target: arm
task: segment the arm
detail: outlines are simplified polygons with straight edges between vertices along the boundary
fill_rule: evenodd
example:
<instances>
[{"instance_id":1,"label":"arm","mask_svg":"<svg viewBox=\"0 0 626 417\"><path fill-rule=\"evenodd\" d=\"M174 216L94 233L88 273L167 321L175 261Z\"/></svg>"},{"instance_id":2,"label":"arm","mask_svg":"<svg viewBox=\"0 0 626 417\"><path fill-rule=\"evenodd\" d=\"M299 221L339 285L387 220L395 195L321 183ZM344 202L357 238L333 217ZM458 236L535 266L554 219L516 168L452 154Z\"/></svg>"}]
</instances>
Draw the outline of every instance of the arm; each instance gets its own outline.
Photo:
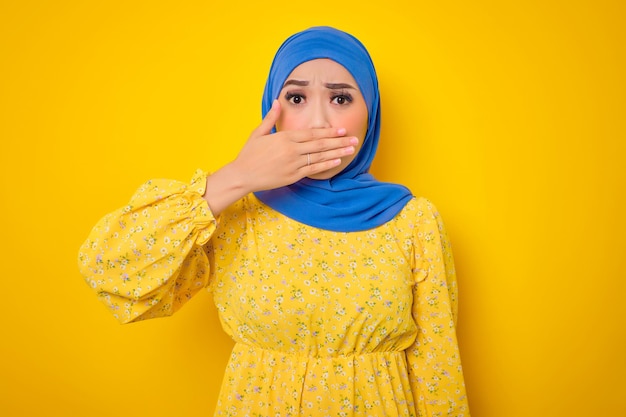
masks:
<instances>
[{"instance_id":1,"label":"arm","mask_svg":"<svg viewBox=\"0 0 626 417\"><path fill-rule=\"evenodd\" d=\"M225 166L208 177L204 197L213 213L216 217L225 209L233 203L251 192L277 188L294 183L303 178L328 170L340 164L340 158L352 154L355 150L357 139L353 137L345 137L346 130L342 128L326 128L270 133L281 115L280 103L276 100L261 124L255 129L235 160ZM309 160L309 153L311 164L306 164Z\"/></svg>"},{"instance_id":2,"label":"arm","mask_svg":"<svg viewBox=\"0 0 626 417\"><path fill-rule=\"evenodd\" d=\"M188 300L208 283L210 265L202 245L208 241L216 227L216 221L202 197L206 180L203 172L197 172L191 184L165 180L152 180L141 186L132 198L128 205L105 216L95 226L79 251L79 268L86 281L110 309L116 318L123 323L170 315L177 310Z\"/></svg>"},{"instance_id":3,"label":"arm","mask_svg":"<svg viewBox=\"0 0 626 417\"><path fill-rule=\"evenodd\" d=\"M418 333L415 343L406 351L410 380L418 416L469 416L469 412L456 333L457 305L458 307L456 277L451 247L441 218L432 204L422 198L414 238L416 242L415 247L414 269L416 284L414 290L413 315L418 327Z\"/></svg>"},{"instance_id":4,"label":"arm","mask_svg":"<svg viewBox=\"0 0 626 417\"><path fill-rule=\"evenodd\" d=\"M329 169L340 163L340 157L354 152L355 138L345 137L345 129L339 128L313 129L270 133L280 115L280 104L276 100L273 107L259 126L253 132L236 159L207 178L204 174L196 175L191 185L165 180L149 181L140 188L127 206L104 217L94 228L79 253L79 267L85 279L122 323L172 314L207 283L209 275L209 261L202 246L208 241L216 227L216 219L224 210L250 192L288 185L304 177Z\"/></svg>"}]
</instances>

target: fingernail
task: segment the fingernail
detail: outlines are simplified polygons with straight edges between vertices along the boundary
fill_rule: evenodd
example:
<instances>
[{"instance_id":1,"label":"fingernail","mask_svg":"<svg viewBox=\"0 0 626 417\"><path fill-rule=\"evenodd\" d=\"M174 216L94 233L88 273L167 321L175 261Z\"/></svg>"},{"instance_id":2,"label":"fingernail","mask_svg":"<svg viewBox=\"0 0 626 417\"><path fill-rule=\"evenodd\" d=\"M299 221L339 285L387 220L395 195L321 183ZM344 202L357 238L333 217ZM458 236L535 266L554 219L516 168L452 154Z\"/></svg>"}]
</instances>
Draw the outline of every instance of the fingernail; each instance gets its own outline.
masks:
<instances>
[{"instance_id":1,"label":"fingernail","mask_svg":"<svg viewBox=\"0 0 626 417\"><path fill-rule=\"evenodd\" d=\"M344 135L346 133L346 129L344 128L339 128L337 131L339 135Z\"/></svg>"},{"instance_id":2,"label":"fingernail","mask_svg":"<svg viewBox=\"0 0 626 417\"><path fill-rule=\"evenodd\" d=\"M358 142L358 138L354 137L352 137L351 139L350 137L350 142L351 144L356 145Z\"/></svg>"}]
</instances>

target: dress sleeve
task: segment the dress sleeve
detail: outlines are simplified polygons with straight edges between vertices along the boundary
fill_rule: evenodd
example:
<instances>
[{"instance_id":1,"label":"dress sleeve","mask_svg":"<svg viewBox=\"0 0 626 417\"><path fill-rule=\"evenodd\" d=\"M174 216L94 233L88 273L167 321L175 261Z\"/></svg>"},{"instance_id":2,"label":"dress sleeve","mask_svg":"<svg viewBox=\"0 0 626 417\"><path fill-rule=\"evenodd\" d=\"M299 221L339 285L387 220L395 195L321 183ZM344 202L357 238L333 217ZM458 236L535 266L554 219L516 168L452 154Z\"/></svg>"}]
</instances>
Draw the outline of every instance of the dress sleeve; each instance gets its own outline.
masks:
<instances>
[{"instance_id":1,"label":"dress sleeve","mask_svg":"<svg viewBox=\"0 0 626 417\"><path fill-rule=\"evenodd\" d=\"M216 221L203 197L207 174L197 171L190 184L169 180L151 180L142 185L136 192L127 205L105 216L97 223L80 249L78 258L80 271L87 283L98 295L99 299L107 305L117 320L123 323L171 315L196 293L209 283L209 260L202 246L210 239L216 227Z\"/></svg>"},{"instance_id":2,"label":"dress sleeve","mask_svg":"<svg viewBox=\"0 0 626 417\"><path fill-rule=\"evenodd\" d=\"M419 328L415 343L406 352L410 382L419 416L445 416L466 417L470 416L456 334L457 304L458 306L456 277L451 247L441 218L435 207L427 199L422 199L418 202L417 221L414 228L414 274L416 282L414 289L413 316Z\"/></svg>"}]
</instances>

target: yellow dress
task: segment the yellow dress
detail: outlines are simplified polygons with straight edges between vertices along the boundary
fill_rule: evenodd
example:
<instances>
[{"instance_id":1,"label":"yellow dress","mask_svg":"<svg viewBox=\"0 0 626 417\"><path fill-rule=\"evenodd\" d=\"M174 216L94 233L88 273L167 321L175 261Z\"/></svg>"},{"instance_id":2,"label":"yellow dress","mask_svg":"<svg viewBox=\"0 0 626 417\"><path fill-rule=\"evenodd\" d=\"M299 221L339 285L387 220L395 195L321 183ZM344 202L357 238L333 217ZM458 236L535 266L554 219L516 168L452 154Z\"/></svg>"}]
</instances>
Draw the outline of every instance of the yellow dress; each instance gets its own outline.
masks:
<instances>
[{"instance_id":1,"label":"yellow dress","mask_svg":"<svg viewBox=\"0 0 626 417\"><path fill-rule=\"evenodd\" d=\"M190 184L166 180L151 180L140 187L128 205L100 219L79 251L79 266L86 280L121 323L170 315L204 287L211 291L224 329L236 342L224 376L215 416L287 417L292 416L469 416L455 329L457 302L457 290L452 255L442 222L434 206L428 200L414 197L392 221L367 231L345 233L317 229L287 218L249 195L214 218L203 198L206 176L199 170Z\"/></svg>"}]
</instances>

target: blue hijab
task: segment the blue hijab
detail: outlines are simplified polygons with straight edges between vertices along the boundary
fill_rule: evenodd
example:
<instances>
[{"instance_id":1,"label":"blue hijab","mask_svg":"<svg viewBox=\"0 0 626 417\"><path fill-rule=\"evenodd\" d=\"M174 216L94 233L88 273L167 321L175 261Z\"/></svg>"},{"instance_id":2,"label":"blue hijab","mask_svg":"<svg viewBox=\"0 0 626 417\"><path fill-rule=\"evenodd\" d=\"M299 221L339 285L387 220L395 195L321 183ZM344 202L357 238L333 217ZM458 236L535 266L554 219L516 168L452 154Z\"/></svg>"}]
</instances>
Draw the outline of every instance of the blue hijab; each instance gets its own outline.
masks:
<instances>
[{"instance_id":1,"label":"blue hijab","mask_svg":"<svg viewBox=\"0 0 626 417\"><path fill-rule=\"evenodd\" d=\"M368 129L358 154L344 170L328 180L317 180L306 178L288 186L254 193L258 199L267 205L290 218L313 227L341 232L363 231L382 225L395 217L413 196L406 187L395 184L379 182L368 172L376 152L380 133L380 99L377 78L372 60L362 43L351 35L330 27L314 27L292 35L286 40L278 50L271 66L262 101L262 114L264 118L271 108L273 101L278 98L283 85L290 73L300 64L315 59L327 58L339 63L348 70L356 81L368 108Z\"/></svg>"}]
</instances>

